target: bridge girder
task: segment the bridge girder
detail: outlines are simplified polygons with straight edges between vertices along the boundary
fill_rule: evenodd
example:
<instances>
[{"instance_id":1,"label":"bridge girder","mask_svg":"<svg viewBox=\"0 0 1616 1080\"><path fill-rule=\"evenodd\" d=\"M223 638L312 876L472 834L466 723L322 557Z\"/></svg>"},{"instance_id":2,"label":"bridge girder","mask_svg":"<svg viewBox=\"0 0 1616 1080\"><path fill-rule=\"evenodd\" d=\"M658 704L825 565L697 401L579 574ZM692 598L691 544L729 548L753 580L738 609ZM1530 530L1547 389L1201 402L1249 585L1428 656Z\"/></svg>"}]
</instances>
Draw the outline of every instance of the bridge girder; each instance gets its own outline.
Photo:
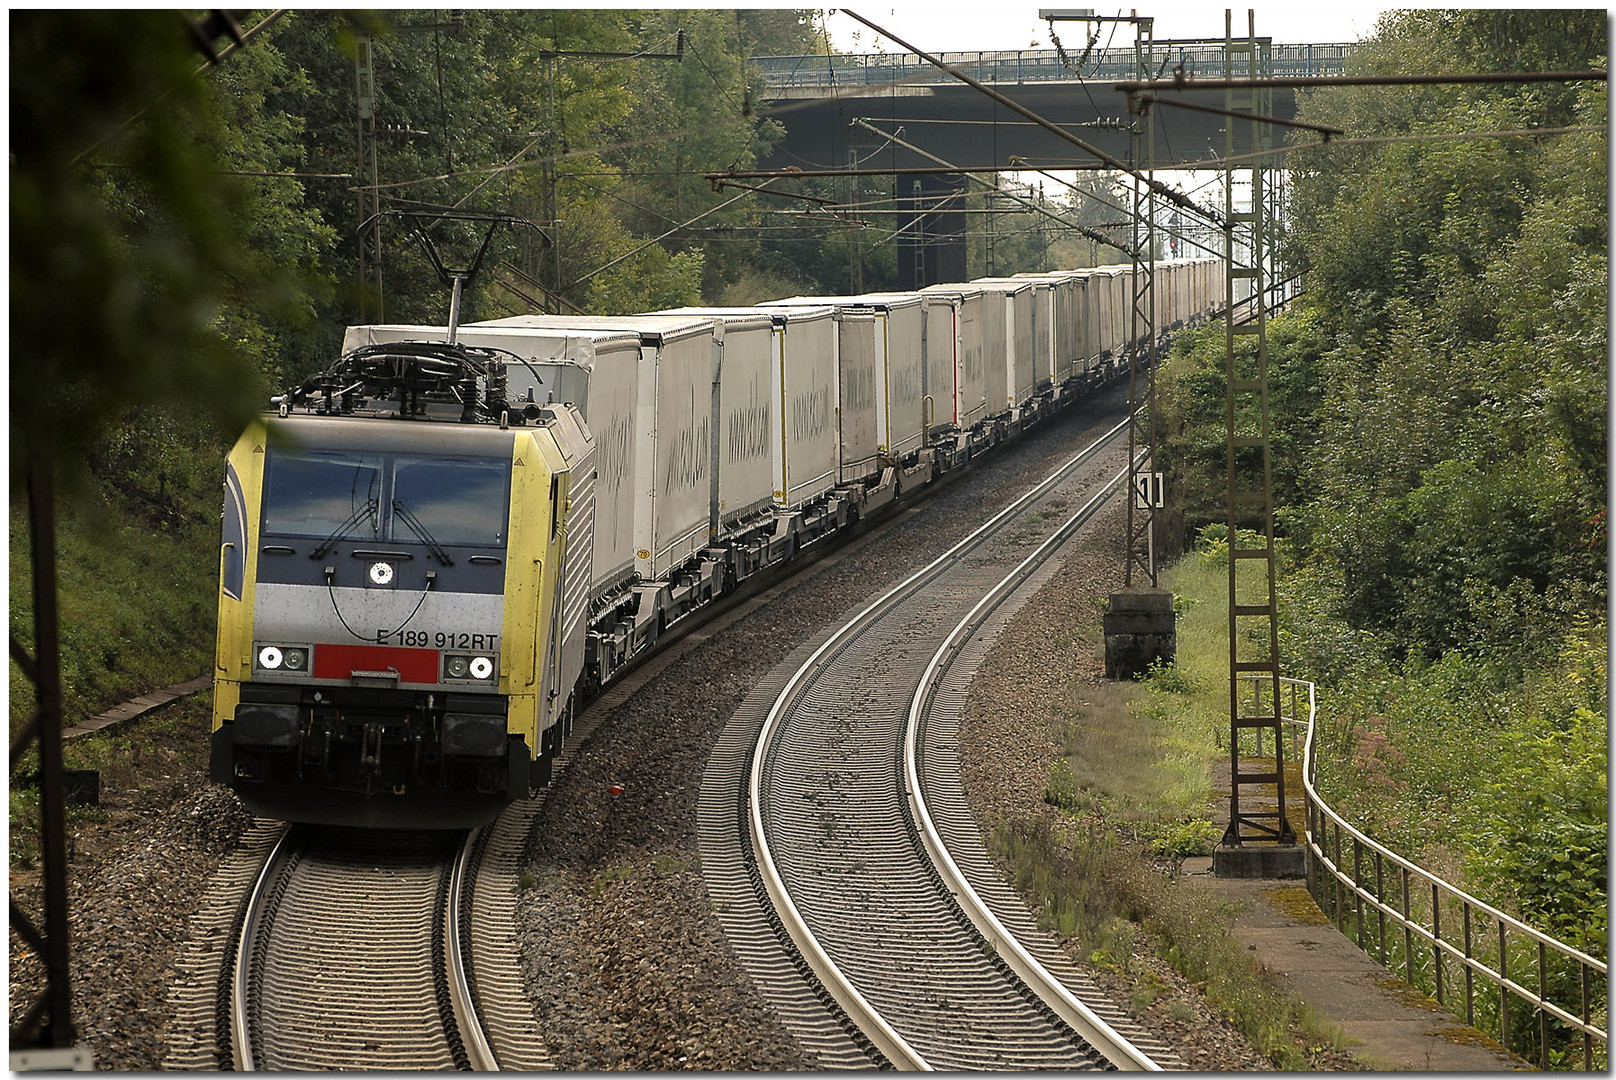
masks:
<instances>
[{"instance_id":1,"label":"bridge girder","mask_svg":"<svg viewBox=\"0 0 1616 1080\"><path fill-rule=\"evenodd\" d=\"M787 132L760 167L841 167L851 159L897 168L916 167L930 163L849 124L861 117L888 130L905 129L904 138L960 167L1009 167L1013 155L1030 167L1050 169L1090 169L1098 164L1069 144L964 84L860 86L828 95L819 87L782 88L768 107ZM1142 119L1128 116L1126 97L1108 84L1060 82L995 85L995 89L1116 158L1127 160L1131 152L1131 124ZM1208 163L1224 154L1224 117L1174 107L1164 102L1153 106L1158 170ZM1171 95L1196 104L1222 108L1222 91L1187 91ZM1295 119L1294 93L1276 92L1273 96L1274 117L1285 120Z\"/></svg>"}]
</instances>

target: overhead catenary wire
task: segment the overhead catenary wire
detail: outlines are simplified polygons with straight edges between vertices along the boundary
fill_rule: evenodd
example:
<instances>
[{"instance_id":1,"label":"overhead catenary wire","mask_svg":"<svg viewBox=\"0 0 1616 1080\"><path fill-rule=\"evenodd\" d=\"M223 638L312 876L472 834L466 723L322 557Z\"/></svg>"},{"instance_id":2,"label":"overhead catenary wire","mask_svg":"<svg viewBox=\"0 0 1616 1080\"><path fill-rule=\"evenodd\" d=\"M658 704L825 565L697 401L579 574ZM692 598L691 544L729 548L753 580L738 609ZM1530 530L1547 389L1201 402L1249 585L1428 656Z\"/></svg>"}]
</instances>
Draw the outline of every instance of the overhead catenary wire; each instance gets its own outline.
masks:
<instances>
[{"instance_id":1,"label":"overhead catenary wire","mask_svg":"<svg viewBox=\"0 0 1616 1080\"><path fill-rule=\"evenodd\" d=\"M666 238L679 230L748 196L755 194L754 189L743 192L732 198L705 210L685 222L658 236L580 277L558 290L563 292L571 289Z\"/></svg>"},{"instance_id":2,"label":"overhead catenary wire","mask_svg":"<svg viewBox=\"0 0 1616 1080\"><path fill-rule=\"evenodd\" d=\"M1241 162L1267 156L1281 156L1295 151L1328 147L1514 137L1537 137L1574 133L1594 133L1604 130L1584 124L1552 128L1529 128L1488 131L1480 130L1450 133L1426 133L1390 136L1334 137L1329 142L1315 141L1277 145L1267 150L1232 156L1216 156L1175 164L1177 171L1210 171L1232 162ZM495 174L523 170L542 164L541 158L529 162L429 176L375 186L382 191L471 175ZM727 176L693 169L680 170L651 170L603 171L561 174L564 179L586 177L629 178L651 176ZM1036 158L1023 158L1016 164L987 168L991 171L1034 171L1071 188L1065 180L1049 174L1051 169L1080 171L1070 162L1049 162ZM590 156L601 151L639 145L639 140L624 143L604 144L555 155L554 160ZM735 177L776 178L790 174L785 170L771 171L735 170ZM353 174L308 174L314 178L342 179ZM657 140L678 137L696 128L659 136ZM441 208L447 204L422 201L417 206ZM1215 179L1198 184L1194 190L1201 190L1219 181ZM353 185L349 191L371 190L369 185ZM891 170L866 170L866 175L885 174ZM799 175L812 176L806 169Z\"/></svg>"},{"instance_id":3,"label":"overhead catenary wire","mask_svg":"<svg viewBox=\"0 0 1616 1080\"><path fill-rule=\"evenodd\" d=\"M1037 127L1042 126L1026 120L1006 120L948 117L901 117L893 115L881 119L892 123L940 126L968 126L989 127L993 126L1016 127ZM1057 125L1067 128L1099 127L1108 128L1114 126L1104 122L1091 122L1083 121ZM1090 163L1091 168L1109 168L1110 166L1100 163Z\"/></svg>"},{"instance_id":4,"label":"overhead catenary wire","mask_svg":"<svg viewBox=\"0 0 1616 1080\"><path fill-rule=\"evenodd\" d=\"M746 115L749 110L745 104L735 102L696 47L695 41L687 38L687 49L690 55L696 59L698 64L708 76L710 80L719 93L736 111L738 115Z\"/></svg>"},{"instance_id":5,"label":"overhead catenary wire","mask_svg":"<svg viewBox=\"0 0 1616 1080\"><path fill-rule=\"evenodd\" d=\"M992 192L1006 196L1036 212L1055 219L1065 227L1072 228L1097 241L1126 251L1109 238L1096 233L1091 234L1084 226L1063 219L1048 210L1005 190L995 183L991 183L971 173L966 173L967 180L976 182ZM923 157L951 168L950 164L943 159L874 126L862 118L855 118L853 124Z\"/></svg>"},{"instance_id":6,"label":"overhead catenary wire","mask_svg":"<svg viewBox=\"0 0 1616 1080\"><path fill-rule=\"evenodd\" d=\"M565 161L613 151L636 149L720 129L730 121L726 119L675 129L667 129L654 135L595 144L581 148L572 148L520 163L516 160L527 153L543 136L526 146L503 165L456 170L419 176L415 178L374 185L359 185L349 189L355 192L370 191L385 193L389 190L474 176L489 176L558 164ZM840 104L840 97L833 80L833 93L752 110L752 117L771 119L830 103ZM665 170L621 175L693 175L690 170ZM923 79L923 73L899 81L896 86ZM817 168L820 164L798 157L806 164Z\"/></svg>"},{"instance_id":7,"label":"overhead catenary wire","mask_svg":"<svg viewBox=\"0 0 1616 1080\"><path fill-rule=\"evenodd\" d=\"M1337 149L1356 146L1502 138L1534 138L1570 134L1596 134L1604 132L1604 128L1587 125L1571 125L1551 128L1527 128L1424 133L1385 136L1333 137L1327 142L1320 140L1277 145L1269 149L1231 156L1217 156L1176 164L1176 171L1193 172L1213 171L1225 164L1318 149ZM1018 159L1018 163L1000 168L983 167L983 171L1023 171L1036 172L1115 209L1123 209L1052 174L1051 169L1071 169L1068 163L1035 164L1043 159ZM700 176L707 178L726 175L693 170L635 170L622 172L567 173L562 176L568 180L580 177ZM453 209L453 205L438 202L401 200L425 209ZM313 178L344 179L353 174L292 174L270 173L271 177L304 175ZM1215 177L1195 185L1190 191L1198 192L1223 181ZM778 178L791 174L783 172L764 172L762 178ZM98 167L121 167L116 163L98 163ZM887 170L868 170L866 175L876 175ZM787 213L792 211L767 209L768 213ZM744 177L749 173L737 171L735 175ZM1112 227L1102 222L1096 228ZM945 172L959 172L963 170L951 169ZM814 175L805 171L799 175Z\"/></svg>"},{"instance_id":8,"label":"overhead catenary wire","mask_svg":"<svg viewBox=\"0 0 1616 1080\"><path fill-rule=\"evenodd\" d=\"M1192 78L1181 74L1173 79L1148 82L1123 81L1113 84L1116 90L1130 95L1140 92L1149 92L1272 88L1283 89L1331 88L1382 86L1465 85L1488 85L1550 82L1607 81L1607 73L1600 70L1524 72L1480 72L1419 75L1363 76L1276 76L1229 78Z\"/></svg>"},{"instance_id":9,"label":"overhead catenary wire","mask_svg":"<svg viewBox=\"0 0 1616 1080\"><path fill-rule=\"evenodd\" d=\"M473 169L466 169L427 175L413 179L375 185L374 190L381 191L427 183L438 182L476 175L496 175L503 172L519 170L547 164L557 164L564 160L577 158L614 150L638 148L677 138L695 135L721 127L726 121L716 121L714 123L670 130L651 136L598 144L578 149L572 149L520 164L513 159L503 165ZM834 80L834 67L833 58L827 56L827 63L832 74L833 93L772 106L768 108L753 111L753 117L772 118L787 115L792 112L815 107L827 103L839 104L841 99L838 87ZM1274 85L1285 86L1298 85L1298 81L1290 77L1273 79ZM920 81L924 74L917 74L904 79L895 81L893 85L897 86ZM1183 88L1189 89L1210 87L1210 83L1205 80L1193 80ZM1174 86L1169 80L1153 84L1142 84L1160 90ZM689 175L688 170L658 171L657 175ZM1223 158L1213 158L1200 163L1201 167L1215 167ZM1604 72L1572 73L1572 75L1604 78ZM1437 76L1423 77L1423 81L1455 81L1454 79ZM272 20L267 18L246 35L255 34ZM884 34L879 28L851 12L847 13ZM1049 121L1039 118L1035 121L1026 121L1044 127ZM353 191L373 190L367 185L353 187ZM1386 77L1389 82L1408 81L1401 77ZM648 171L639 171L632 174L625 173L620 175L653 175ZM946 122L915 119L902 122ZM1503 81L1518 76L1502 76L1497 79ZM1196 168L1195 164L1185 164L1182 168ZM907 48L913 48L896 39L892 39ZM998 121L1004 123L1019 123L1016 121Z\"/></svg>"},{"instance_id":10,"label":"overhead catenary wire","mask_svg":"<svg viewBox=\"0 0 1616 1080\"><path fill-rule=\"evenodd\" d=\"M842 9L846 14L963 82L1093 156L1130 175L1165 199L1185 210L1221 227L1223 223L1222 215L1183 196L1098 147L1088 143L988 86L931 54L917 48L851 10Z\"/></svg>"},{"instance_id":11,"label":"overhead catenary wire","mask_svg":"<svg viewBox=\"0 0 1616 1080\"><path fill-rule=\"evenodd\" d=\"M535 145L530 144L502 165L484 169L468 170L459 170L383 185L376 185L375 191L390 191L416 184L456 179L460 177L481 175L485 178L458 205L484 187L495 177L502 174L566 160L576 159L615 149L649 145L675 138L687 136L718 128L731 121L727 119L708 124L694 125L680 129L664 131L652 136L603 144L580 149L571 149L541 158L524 161L518 160ZM1515 136L1530 137L1593 129L1569 127L1553 129L1521 129L1503 132L1435 133L1427 135L1376 137L1361 139L1332 139L1330 145L1352 145L1378 142L1419 141L1426 139L1478 138ZM1265 155L1281 155L1298 149L1305 150L1322 144L1316 143L1294 143L1289 145L1276 147L1261 154L1243 155L1233 158L1211 158L1202 162L1186 163L1180 167L1188 170L1216 167L1230 161L1247 160ZM800 102L795 102L756 111L753 115L764 117L783 115L795 110L830 101L839 103L841 95L833 90L832 94ZM581 174L588 175L623 176L638 175L697 175L697 170L640 170L632 173L616 172ZM675 226L667 235L689 226L687 222ZM370 190L368 185L353 186L352 190ZM825 227L846 227L825 222ZM1048 122L1040 120L1037 126L1045 126ZM1066 183L1058 177L1050 177L1058 182ZM689 220L694 221L712 210ZM874 29L881 29L861 19ZM1047 170L1033 169L1047 175ZM1602 77L1603 73L1591 73ZM643 250L646 244L635 250ZM1067 141L1081 141L1071 138ZM262 23L254 32L262 28ZM1590 73L1571 73L1581 75ZM1017 121L1006 121L1013 124ZM708 76L713 77L710 70Z\"/></svg>"},{"instance_id":12,"label":"overhead catenary wire","mask_svg":"<svg viewBox=\"0 0 1616 1080\"><path fill-rule=\"evenodd\" d=\"M1096 116L1101 116L1099 107L1090 91L1089 80L1082 78L1080 69L1078 83ZM1084 60L1092 52L1101 32L1102 23L1097 22L1084 53ZM1106 51L1110 50L1120 23L1120 17L1110 21L1110 37L1107 42ZM1052 17L1047 20L1052 40L1056 40L1054 26L1055 19ZM1095 74L1097 74L1102 60L1096 59ZM1061 50L1058 41L1056 41L1057 51ZM1064 51L1059 51L1064 62Z\"/></svg>"},{"instance_id":13,"label":"overhead catenary wire","mask_svg":"<svg viewBox=\"0 0 1616 1080\"><path fill-rule=\"evenodd\" d=\"M665 130L654 135L595 144L581 148L573 148L521 162L516 160L532 148L532 143L502 165L422 175L415 178L374 185L358 185L349 190L385 192L395 189L474 176L488 176L540 167L614 151L641 148L722 128L729 121L719 120L710 123ZM827 104L840 105L841 97L832 67L832 93L774 105L767 108L753 110L752 116L765 119L773 119ZM620 175L691 175L688 170L659 170ZM895 82L894 87L919 82L926 77L923 71ZM823 165L792 155L812 167L819 168Z\"/></svg>"},{"instance_id":14,"label":"overhead catenary wire","mask_svg":"<svg viewBox=\"0 0 1616 1080\"><path fill-rule=\"evenodd\" d=\"M177 84L171 86L150 102L126 117L108 132L74 156L69 163L70 166L77 166L119 132L138 122L150 111L169 97L178 88ZM234 41L219 52L213 60L205 62L192 72L190 77L195 78L221 62L274 23L290 9L274 9L250 29L243 31L239 42Z\"/></svg>"},{"instance_id":15,"label":"overhead catenary wire","mask_svg":"<svg viewBox=\"0 0 1616 1080\"><path fill-rule=\"evenodd\" d=\"M1602 133L1605 128L1585 125L1573 125L1553 128L1506 129L1491 131L1439 132L1384 136L1338 137L1282 145L1238 155L1214 157L1180 164L1175 167L1183 171L1204 171L1216 169L1226 164L1247 162L1267 157L1279 157L1298 151L1384 144L1394 144L1500 138L1529 138L1576 133ZM1219 181L1214 180L1200 186L1203 188Z\"/></svg>"},{"instance_id":16,"label":"overhead catenary wire","mask_svg":"<svg viewBox=\"0 0 1616 1080\"><path fill-rule=\"evenodd\" d=\"M575 183L628 206L640 212L677 226L675 219L662 212L642 205L624 197L602 185L590 183L577 174L560 174L557 179ZM678 173L674 175L685 175Z\"/></svg>"},{"instance_id":17,"label":"overhead catenary wire","mask_svg":"<svg viewBox=\"0 0 1616 1080\"><path fill-rule=\"evenodd\" d=\"M582 148L571 148L520 162L510 158L504 165L465 169L444 173L425 174L414 178L371 185L356 185L349 190L384 193L398 189L474 176L490 176L559 164L565 161L596 156L607 152L637 149L721 129L729 120L719 120L708 123L664 130L654 135L595 144ZM755 116L770 118L824 103L833 99L827 96L788 104L754 112ZM665 170L653 175L702 175L696 170ZM518 153L518 157L531 149L531 145Z\"/></svg>"},{"instance_id":18,"label":"overhead catenary wire","mask_svg":"<svg viewBox=\"0 0 1616 1080\"><path fill-rule=\"evenodd\" d=\"M1011 193L967 174L972 179L998 193L1007 195L1034 210L1052 218L1063 226L1077 230L1095 241L1131 254L1127 248L1104 236L1090 233L1087 226L1068 221L1022 200ZM871 132L924 157L941 163L942 159L875 127L861 118L853 122ZM1128 210L1095 193L1082 190L1060 178L1036 170L1077 193L1124 214L1129 214ZM1221 254L1212 248L1177 230L1165 226L1163 231L1189 245L1212 254Z\"/></svg>"},{"instance_id":19,"label":"overhead catenary wire","mask_svg":"<svg viewBox=\"0 0 1616 1080\"><path fill-rule=\"evenodd\" d=\"M655 44L632 53L558 49L540 50L541 59L562 57L600 66L640 59L682 59L685 42L684 31L680 29L667 34ZM675 40L681 51L677 53L665 53L654 51L664 46L670 40Z\"/></svg>"}]
</instances>

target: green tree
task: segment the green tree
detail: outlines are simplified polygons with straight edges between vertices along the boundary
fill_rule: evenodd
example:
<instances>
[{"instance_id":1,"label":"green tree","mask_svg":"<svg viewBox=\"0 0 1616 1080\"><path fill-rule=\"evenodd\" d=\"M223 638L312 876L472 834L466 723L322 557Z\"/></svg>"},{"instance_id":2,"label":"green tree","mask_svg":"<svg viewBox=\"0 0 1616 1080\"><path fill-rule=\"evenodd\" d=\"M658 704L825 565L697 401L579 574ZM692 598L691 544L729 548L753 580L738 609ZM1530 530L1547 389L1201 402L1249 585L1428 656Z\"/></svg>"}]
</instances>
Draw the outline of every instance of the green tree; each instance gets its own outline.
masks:
<instances>
[{"instance_id":1,"label":"green tree","mask_svg":"<svg viewBox=\"0 0 1616 1080\"><path fill-rule=\"evenodd\" d=\"M605 288L602 279L630 272L645 281L647 294L690 295L689 274L709 297L737 276L751 246L756 212L746 201L691 221L732 194L715 195L699 173L749 161L781 130L755 110L761 88L744 60L753 48L778 49L815 32L807 12L549 10L470 11L455 19L438 12L390 11L383 20L333 12L309 12L283 33L283 48L308 72L311 91L290 90L276 103L285 113L307 117L311 170L356 176L312 192L323 214L344 236L334 266L340 281L357 284L358 234L369 211L354 189L368 182L372 164L354 160L355 56L367 40L373 62L377 137L376 170L381 209L433 212L461 209L516 214L535 227L494 236L482 280L467 301L472 318L532 310L535 304L603 311L624 291ZM448 297L419 248L397 221L386 220L381 235L382 316L391 321L442 322ZM480 230L446 221L431 226L447 261L465 264L481 239ZM351 289L328 313L334 326L356 320L359 299ZM676 62L644 55L675 52L680 30L685 32L684 59ZM649 239L664 236L662 253L629 254Z\"/></svg>"},{"instance_id":2,"label":"green tree","mask_svg":"<svg viewBox=\"0 0 1616 1080\"><path fill-rule=\"evenodd\" d=\"M1534 595L1544 628L1564 617L1570 595L1601 596L1607 574L1596 521L1606 499L1606 170L1604 85L1373 87L1315 93L1302 103L1306 118L1344 127L1359 143L1292 152L1295 201L1289 253L1310 272L1307 300L1323 334L1320 393L1310 414L1283 413L1278 428L1315 425L1320 437L1304 468L1313 499L1288 516L1305 555L1339 564L1347 617L1355 625L1388 632L1412 651L1432 656L1472 639L1496 618L1500 596ZM1606 27L1597 12L1569 12L1534 21L1512 12L1403 12L1387 18L1359 59L1365 71L1421 71L1444 61L1451 70L1516 70L1542 66L1578 69L1603 60ZM1509 133L1531 128L1572 131L1530 138Z\"/></svg>"},{"instance_id":3,"label":"green tree","mask_svg":"<svg viewBox=\"0 0 1616 1080\"><path fill-rule=\"evenodd\" d=\"M278 117L264 103L271 88L299 81L261 35L205 71L184 18L173 12L18 11L12 14L11 253L13 507L11 633L26 649L33 646L28 530L22 527L18 477L32 455L44 455L73 497L56 508L61 689L67 717L83 716L124 696L205 666L211 622L221 447L260 404L288 340L307 329L330 233L303 204L300 180L284 175L302 167L297 119ZM13 666L13 700L30 692Z\"/></svg>"},{"instance_id":4,"label":"green tree","mask_svg":"<svg viewBox=\"0 0 1616 1080\"><path fill-rule=\"evenodd\" d=\"M300 217L293 202L220 170L224 163L268 165L279 158L289 132L244 133L227 125L217 80L194 72L201 62L181 19L173 13L15 11L11 24L12 104L11 153L12 475L44 439L81 465L93 454L97 434L131 413L168 403L229 428L240 422L259 400L264 329L276 318L297 318L281 307L298 292L296 273L316 257L318 226ZM279 218L292 258L251 255L242 238L267 228L266 215Z\"/></svg>"}]
</instances>

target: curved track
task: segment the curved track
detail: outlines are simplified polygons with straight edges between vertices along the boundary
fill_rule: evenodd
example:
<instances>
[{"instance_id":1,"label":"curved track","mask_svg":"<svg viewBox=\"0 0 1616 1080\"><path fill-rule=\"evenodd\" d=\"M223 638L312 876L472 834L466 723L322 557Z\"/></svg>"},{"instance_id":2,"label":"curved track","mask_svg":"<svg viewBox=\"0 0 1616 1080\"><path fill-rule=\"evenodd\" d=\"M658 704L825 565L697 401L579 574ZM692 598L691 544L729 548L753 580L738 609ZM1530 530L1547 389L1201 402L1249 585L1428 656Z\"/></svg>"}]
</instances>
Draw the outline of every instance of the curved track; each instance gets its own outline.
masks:
<instances>
[{"instance_id":1,"label":"curved track","mask_svg":"<svg viewBox=\"0 0 1616 1080\"><path fill-rule=\"evenodd\" d=\"M871 1063L918 1069L1153 1068L1154 1063L1060 985L1038 988L1033 966L1013 957L1015 936L1030 929L1024 908L1015 934L960 906L954 894L970 891L940 878L928 849L941 841L922 839L913 826L930 818L925 800L911 807L910 794L963 807L963 801L919 776L947 754L921 748L923 765L905 765L906 734L919 689L939 686L944 639L974 607L981 623L981 599L1020 564L1022 581L1040 560L1025 560L1050 521L1083 504L1059 532L1068 536L1117 488L1125 460L1124 425L1112 431L937 561L858 614L777 682L749 755L721 743L710 769L712 785L746 791L744 833L730 846L718 837L736 829L736 806L711 805L703 815L704 860L715 860L708 880L744 963L823 1064L867 1068ZM987 857L966 859L980 870Z\"/></svg>"}]
</instances>

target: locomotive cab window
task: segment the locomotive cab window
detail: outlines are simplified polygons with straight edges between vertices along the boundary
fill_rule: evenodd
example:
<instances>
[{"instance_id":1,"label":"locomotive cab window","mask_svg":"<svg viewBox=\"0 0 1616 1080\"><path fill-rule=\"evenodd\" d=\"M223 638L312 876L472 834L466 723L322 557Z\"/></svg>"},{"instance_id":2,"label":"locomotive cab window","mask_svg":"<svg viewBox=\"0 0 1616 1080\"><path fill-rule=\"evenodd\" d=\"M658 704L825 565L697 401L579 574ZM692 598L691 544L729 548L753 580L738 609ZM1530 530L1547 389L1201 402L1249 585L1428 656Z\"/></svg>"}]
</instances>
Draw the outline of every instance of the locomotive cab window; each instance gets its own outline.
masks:
<instances>
[{"instance_id":1,"label":"locomotive cab window","mask_svg":"<svg viewBox=\"0 0 1616 1080\"><path fill-rule=\"evenodd\" d=\"M346 535L356 538L379 539L382 478L382 461L377 455L332 451L273 451L267 462L261 527L266 534L301 537L327 537L354 519Z\"/></svg>"},{"instance_id":2,"label":"locomotive cab window","mask_svg":"<svg viewBox=\"0 0 1616 1080\"><path fill-rule=\"evenodd\" d=\"M428 459L398 457L395 462L390 507L401 505L417 518L440 544L452 545L503 546L508 512L508 461L442 458Z\"/></svg>"},{"instance_id":3,"label":"locomotive cab window","mask_svg":"<svg viewBox=\"0 0 1616 1080\"><path fill-rule=\"evenodd\" d=\"M326 451L273 449L266 464L262 520L265 535L366 541L421 542L423 530L436 544L501 548L505 543L509 488L509 462L503 459L434 457L355 451Z\"/></svg>"}]
</instances>

